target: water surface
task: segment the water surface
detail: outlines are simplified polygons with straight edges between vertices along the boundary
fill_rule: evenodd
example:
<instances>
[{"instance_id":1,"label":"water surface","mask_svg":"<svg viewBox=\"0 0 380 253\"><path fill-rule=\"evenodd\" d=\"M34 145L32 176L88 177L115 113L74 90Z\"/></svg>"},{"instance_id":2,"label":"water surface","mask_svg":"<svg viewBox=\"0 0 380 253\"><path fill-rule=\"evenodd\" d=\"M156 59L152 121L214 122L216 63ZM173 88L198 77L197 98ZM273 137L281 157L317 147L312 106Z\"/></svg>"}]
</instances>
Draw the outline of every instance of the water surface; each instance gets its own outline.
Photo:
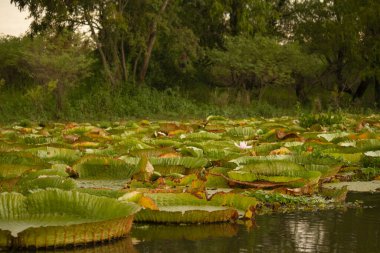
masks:
<instances>
[{"instance_id":1,"label":"water surface","mask_svg":"<svg viewBox=\"0 0 380 253\"><path fill-rule=\"evenodd\" d=\"M149 225L135 224L130 237L118 241L114 243L93 248L81 249L66 252L107 252L118 253L124 252L139 253L194 252L216 253L231 252L333 252L339 253L356 252L380 252L380 193L369 194L365 193L356 193L348 195L348 201L359 199L364 201L365 207L361 209L339 210L335 210L316 212L304 212L258 216L256 220L256 226L249 228L243 225L229 224L194 225L185 226L167 225Z\"/></svg>"},{"instance_id":2,"label":"water surface","mask_svg":"<svg viewBox=\"0 0 380 253\"><path fill-rule=\"evenodd\" d=\"M279 214L263 216L258 216L256 220L256 227L249 229L242 225L238 226L230 225L213 225L220 226L220 230L225 232L215 232L218 227L200 226L196 232L193 225L188 230L185 225L182 232L172 226L154 225L149 226L152 232L146 229L144 234L144 227L138 226L132 231L132 236L140 241L135 245L135 249L139 252L153 253L162 252L346 252L380 252L380 194L357 193L348 195L348 201L359 199L364 201L365 208L361 209L343 211L299 212L300 213ZM172 239L167 236L170 232L175 232ZM200 234L192 239L190 233L196 233Z\"/></svg>"}]
</instances>

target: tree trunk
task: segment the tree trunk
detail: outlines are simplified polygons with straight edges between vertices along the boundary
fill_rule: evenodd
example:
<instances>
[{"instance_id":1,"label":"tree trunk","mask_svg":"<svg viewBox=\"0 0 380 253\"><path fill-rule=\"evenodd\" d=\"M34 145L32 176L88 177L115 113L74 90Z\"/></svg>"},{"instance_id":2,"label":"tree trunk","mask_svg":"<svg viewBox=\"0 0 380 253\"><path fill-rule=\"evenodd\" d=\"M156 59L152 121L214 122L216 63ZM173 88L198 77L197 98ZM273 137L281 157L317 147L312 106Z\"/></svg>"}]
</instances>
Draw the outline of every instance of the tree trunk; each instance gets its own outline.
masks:
<instances>
[{"instance_id":1,"label":"tree trunk","mask_svg":"<svg viewBox=\"0 0 380 253\"><path fill-rule=\"evenodd\" d=\"M260 105L261 104L263 97L266 86L266 84L261 82L260 85L259 93L258 97L258 101Z\"/></svg>"},{"instance_id":2,"label":"tree trunk","mask_svg":"<svg viewBox=\"0 0 380 253\"><path fill-rule=\"evenodd\" d=\"M310 101L307 97L305 90L304 91L305 85L304 80L299 80L296 82L295 89L296 95L299 101L302 105L306 105L306 104L310 103Z\"/></svg>"},{"instance_id":3,"label":"tree trunk","mask_svg":"<svg viewBox=\"0 0 380 253\"><path fill-rule=\"evenodd\" d=\"M116 80L120 81L124 79L124 72L122 62L122 58L120 55L118 42L117 38L111 38L110 41L110 46L112 46L112 56L111 56L113 60L112 64L113 68L113 76L114 80ZM114 88L118 88L116 86L121 84L118 82L116 82L114 86Z\"/></svg>"},{"instance_id":4,"label":"tree trunk","mask_svg":"<svg viewBox=\"0 0 380 253\"><path fill-rule=\"evenodd\" d=\"M101 57L101 59L106 75L112 86L116 86L116 82L112 74L111 69L108 62L105 54L103 50L102 45L99 40L94 27L92 23L90 22L90 18L88 17L88 13L85 13L87 23L90 28L91 34L91 36L95 43L97 47L99 53Z\"/></svg>"},{"instance_id":5,"label":"tree trunk","mask_svg":"<svg viewBox=\"0 0 380 253\"><path fill-rule=\"evenodd\" d=\"M64 86L62 82L58 80L55 92L56 96L56 114L57 118L60 118L60 115L63 110L63 106L64 92Z\"/></svg>"},{"instance_id":6,"label":"tree trunk","mask_svg":"<svg viewBox=\"0 0 380 253\"><path fill-rule=\"evenodd\" d=\"M137 70L139 62L141 57L142 51L141 47L137 56L134 61L133 70L133 82L134 86L136 84Z\"/></svg>"},{"instance_id":7,"label":"tree trunk","mask_svg":"<svg viewBox=\"0 0 380 253\"><path fill-rule=\"evenodd\" d=\"M159 13L157 18L152 21L150 28L149 36L147 44L147 49L142 66L139 77L139 83L142 84L145 80L146 75L151 57L153 49L157 35L157 24L161 16L162 16L166 9L170 1L171 0L164 0L164 2L160 9Z\"/></svg>"},{"instance_id":8,"label":"tree trunk","mask_svg":"<svg viewBox=\"0 0 380 253\"><path fill-rule=\"evenodd\" d=\"M124 39L122 35L121 44L121 54L122 60L121 58L123 71L124 77L124 81L127 82L128 80L128 70L126 64L125 52L124 47Z\"/></svg>"},{"instance_id":9,"label":"tree trunk","mask_svg":"<svg viewBox=\"0 0 380 253\"><path fill-rule=\"evenodd\" d=\"M338 87L339 95L344 92L345 92L351 95L353 94L353 92L350 87L348 87L343 75L344 65L345 65L344 60L345 55L344 54L344 50L342 49L341 48L338 52L337 66L336 73Z\"/></svg>"},{"instance_id":10,"label":"tree trunk","mask_svg":"<svg viewBox=\"0 0 380 253\"><path fill-rule=\"evenodd\" d=\"M363 98L362 97L369 86L372 81L373 83L373 78L368 77L362 80L361 81L358 87L353 95L353 96L352 100L355 101L357 99Z\"/></svg>"},{"instance_id":11,"label":"tree trunk","mask_svg":"<svg viewBox=\"0 0 380 253\"><path fill-rule=\"evenodd\" d=\"M239 20L240 3L238 3L242 0L233 0L231 4L230 22L231 35L233 36L237 36L239 32L238 22Z\"/></svg>"},{"instance_id":12,"label":"tree trunk","mask_svg":"<svg viewBox=\"0 0 380 253\"><path fill-rule=\"evenodd\" d=\"M380 81L378 77L375 77L375 104L377 108L380 108Z\"/></svg>"}]
</instances>

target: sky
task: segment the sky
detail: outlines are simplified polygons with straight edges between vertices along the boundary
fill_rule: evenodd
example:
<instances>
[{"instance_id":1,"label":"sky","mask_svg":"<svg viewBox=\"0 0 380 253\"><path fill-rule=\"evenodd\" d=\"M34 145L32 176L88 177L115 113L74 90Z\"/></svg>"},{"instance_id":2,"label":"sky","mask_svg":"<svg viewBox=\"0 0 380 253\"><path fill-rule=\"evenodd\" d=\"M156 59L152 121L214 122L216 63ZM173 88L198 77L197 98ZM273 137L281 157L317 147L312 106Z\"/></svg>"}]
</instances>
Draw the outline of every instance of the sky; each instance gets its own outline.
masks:
<instances>
[{"instance_id":1,"label":"sky","mask_svg":"<svg viewBox=\"0 0 380 253\"><path fill-rule=\"evenodd\" d=\"M18 36L26 32L32 19L25 19L29 16L27 12L20 12L16 6L10 3L10 0L0 0L0 35L7 35Z\"/></svg>"}]
</instances>

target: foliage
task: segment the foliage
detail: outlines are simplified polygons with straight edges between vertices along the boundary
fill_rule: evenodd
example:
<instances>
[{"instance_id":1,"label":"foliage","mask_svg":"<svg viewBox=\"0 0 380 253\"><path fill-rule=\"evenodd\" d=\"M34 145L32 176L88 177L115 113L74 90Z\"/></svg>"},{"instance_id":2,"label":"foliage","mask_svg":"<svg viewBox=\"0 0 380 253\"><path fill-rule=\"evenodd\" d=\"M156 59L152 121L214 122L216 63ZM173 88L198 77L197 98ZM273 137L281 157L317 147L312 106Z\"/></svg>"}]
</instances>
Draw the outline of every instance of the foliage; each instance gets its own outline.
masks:
<instances>
[{"instance_id":1,"label":"foliage","mask_svg":"<svg viewBox=\"0 0 380 253\"><path fill-rule=\"evenodd\" d=\"M102 1L96 0L71 2L51 1L11 0L19 9L28 10L33 18L29 35L21 38L3 37L0 41L0 58L4 64L0 68L0 79L4 86L0 95L8 98L7 104L1 105L1 113L9 117L11 107L17 107L16 119L41 117L47 119L59 116L63 118L72 117L91 107L84 119L99 118L99 114L113 118L146 115L169 112L176 116L185 109L187 114L197 117L216 113L228 116L237 114L274 116L284 113L290 114L296 101L307 107L315 102L325 109L337 107L360 111L377 107L375 103L380 95L380 84L378 74L378 33L377 29L379 4L374 1L367 2L350 0L337 1L284 1L230 0L206 1L202 0L180 1L160 0L150 1ZM181 99L174 102L171 96L174 92ZM157 92L142 87L143 85L161 90ZM85 39L79 39L79 33L85 31ZM20 102L20 94L25 94L25 101ZM93 104L93 96L102 102ZM42 54L40 48L48 49ZM352 100L358 101L353 106Z\"/></svg>"},{"instance_id":2,"label":"foliage","mask_svg":"<svg viewBox=\"0 0 380 253\"><path fill-rule=\"evenodd\" d=\"M74 85L90 74L89 69L93 62L93 60L88 55L90 49L79 35L67 32L64 32L58 36L54 36L49 34L37 37L33 41L23 54L29 68L35 80L41 82L41 84L45 86L45 92L54 91L56 99L57 112L60 113L63 109L65 94L70 85ZM28 96L35 100L38 96L43 96L43 92L39 89L35 88L27 93Z\"/></svg>"},{"instance_id":3,"label":"foliage","mask_svg":"<svg viewBox=\"0 0 380 253\"><path fill-rule=\"evenodd\" d=\"M343 115L339 112L337 113L329 111L326 113L301 113L299 116L300 126L306 128L310 127L314 125L326 126L330 126L342 123L343 119Z\"/></svg>"},{"instance_id":4,"label":"foliage","mask_svg":"<svg viewBox=\"0 0 380 253\"><path fill-rule=\"evenodd\" d=\"M45 247L46 241L50 245L51 235L57 235L54 241L57 246L103 240L98 225L113 237L118 237L128 232L132 218L110 216L122 213L126 205L137 210L139 205L144 209L135 215L137 221L187 223L236 222L239 218L251 222L254 215L275 211L283 212L293 210L315 210L332 208L337 204L343 205L346 194L346 188L335 190L322 190L325 182L341 180L374 179L379 177L378 160L379 134L378 116L361 117L345 115L346 120L319 130L302 128L296 118L286 117L272 119L256 118L235 120L220 116L210 116L202 120L177 121L147 120L83 123L37 123L26 121L0 127L0 188L3 193L0 197L9 198L3 201L4 214L9 214L11 209L17 211L15 221L0 217L0 229L11 231L0 234L4 246L26 247L30 246ZM70 240L63 241L59 239L63 233L74 233ZM368 129L357 129L357 124L363 121L369 122ZM95 231L94 236L86 238L84 230ZM39 137L38 141L25 141L25 139ZM120 233L112 232L113 227L120 228ZM30 219L28 208L32 208L33 214ZM12 239L12 233L23 240ZM37 235L43 242L33 240ZM98 211L103 220L97 220Z\"/></svg>"},{"instance_id":5,"label":"foliage","mask_svg":"<svg viewBox=\"0 0 380 253\"><path fill-rule=\"evenodd\" d=\"M89 157L84 157L75 164L74 169L78 173L80 178L87 179L127 179L131 178L133 174L135 174L138 170L136 165L127 164L126 162L119 160L107 157L95 157L87 156Z\"/></svg>"},{"instance_id":6,"label":"foliage","mask_svg":"<svg viewBox=\"0 0 380 253\"><path fill-rule=\"evenodd\" d=\"M321 190L327 181L366 179L379 179L379 115L373 113L380 99L379 1L334 0L284 1L240 0L191 0L187 1L157 0L150 1L132 0L107 1L101 0L70 1L52 0L10 0L21 10L28 10L33 20L29 33L22 37L0 37L0 121L6 123L0 129L0 248L61 246L122 237L130 230L133 213L143 208L136 216L138 221L185 223L232 221L242 218L252 221L253 216L267 207L271 210L283 210L328 208L332 198L344 200L347 189ZM344 113L344 109L368 114L355 116ZM267 119L260 116L277 117L286 114L296 116ZM50 122L58 117L62 122Z\"/></svg>"},{"instance_id":7,"label":"foliage","mask_svg":"<svg viewBox=\"0 0 380 253\"><path fill-rule=\"evenodd\" d=\"M4 246L8 248L36 247L61 246L84 243L88 241L100 241L104 240L101 235L103 229L107 229L107 221L110 225L117 226L114 220L118 220L121 226L127 226L123 229L121 227L110 233L110 238L116 238L126 235L131 227L127 220L132 215L139 210L139 206L129 203L121 203L115 200L109 198L99 197L83 193L64 191L56 189L41 191L37 191L31 194L26 197L18 193L3 193L0 195L2 206L0 213L0 225L2 230L11 232L7 238L9 242ZM86 238L86 233L92 234L92 238ZM68 232L75 236L67 237ZM93 230L93 234L88 232Z\"/></svg>"},{"instance_id":8,"label":"foliage","mask_svg":"<svg viewBox=\"0 0 380 253\"><path fill-rule=\"evenodd\" d=\"M225 85L233 85L238 89L258 90L259 98L259 102L261 100L263 89L270 85L293 85L295 81L293 77L297 74L304 76L313 76L318 70L318 65L322 65L318 58L303 53L297 44L281 44L274 39L257 36L253 38L237 37L232 37L225 40L225 50L215 50L211 51L210 56L215 63L216 78L224 80Z\"/></svg>"},{"instance_id":9,"label":"foliage","mask_svg":"<svg viewBox=\"0 0 380 253\"><path fill-rule=\"evenodd\" d=\"M291 196L284 194L274 192L259 190L257 191L253 191L244 193L249 196L254 197L260 201L264 203L272 203L277 202L283 205L292 206L290 205L307 206L313 206L313 205L326 203L324 199L320 197L309 198L304 196Z\"/></svg>"}]
</instances>

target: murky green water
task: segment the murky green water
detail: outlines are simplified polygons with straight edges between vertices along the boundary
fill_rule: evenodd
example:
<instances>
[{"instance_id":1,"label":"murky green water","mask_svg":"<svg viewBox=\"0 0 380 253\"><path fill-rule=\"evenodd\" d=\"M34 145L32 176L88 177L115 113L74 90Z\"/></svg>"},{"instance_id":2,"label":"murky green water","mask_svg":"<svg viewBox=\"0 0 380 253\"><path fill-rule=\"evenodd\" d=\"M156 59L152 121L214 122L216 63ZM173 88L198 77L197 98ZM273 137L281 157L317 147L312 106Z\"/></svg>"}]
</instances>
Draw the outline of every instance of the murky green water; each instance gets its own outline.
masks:
<instances>
[{"instance_id":1,"label":"murky green water","mask_svg":"<svg viewBox=\"0 0 380 253\"><path fill-rule=\"evenodd\" d=\"M349 194L349 200L359 199L364 201L366 208L358 210L338 211L326 211L315 213L299 213L258 216L256 227L249 229L244 225L224 224L181 226L153 225L135 225L130 238L123 239L112 244L86 249L78 249L71 252L109 252L113 253L130 252L150 253L169 252L216 252L220 253L225 252L335 252L380 252L380 193L372 194Z\"/></svg>"}]
</instances>

